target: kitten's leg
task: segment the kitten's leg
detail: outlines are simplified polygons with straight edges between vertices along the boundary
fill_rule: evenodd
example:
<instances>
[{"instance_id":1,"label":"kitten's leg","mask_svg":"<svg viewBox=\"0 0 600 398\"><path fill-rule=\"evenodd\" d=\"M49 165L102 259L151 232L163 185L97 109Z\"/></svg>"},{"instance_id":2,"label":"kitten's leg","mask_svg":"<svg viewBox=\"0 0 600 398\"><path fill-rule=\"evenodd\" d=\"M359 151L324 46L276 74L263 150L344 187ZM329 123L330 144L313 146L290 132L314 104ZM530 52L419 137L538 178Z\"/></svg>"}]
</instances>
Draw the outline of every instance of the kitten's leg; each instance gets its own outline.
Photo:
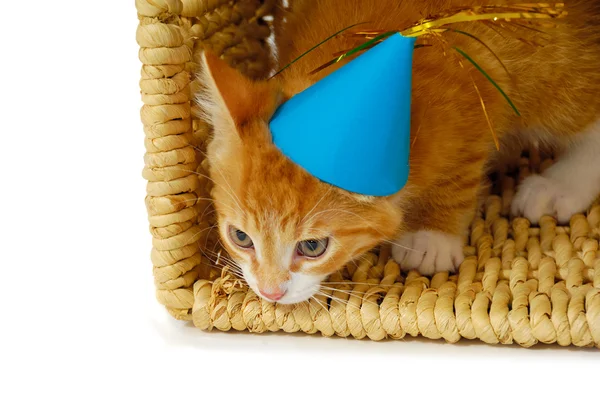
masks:
<instances>
[{"instance_id":1,"label":"kitten's leg","mask_svg":"<svg viewBox=\"0 0 600 398\"><path fill-rule=\"evenodd\" d=\"M600 195L600 122L597 122L587 131L578 136L565 153L559 160L540 175L529 176L522 183L512 203L512 211L514 215L523 216L536 224L543 215L555 216L561 224L568 222L572 215L583 211Z\"/></svg>"},{"instance_id":2,"label":"kitten's leg","mask_svg":"<svg viewBox=\"0 0 600 398\"><path fill-rule=\"evenodd\" d=\"M400 264L402 270L407 271L415 269L423 275L431 275L436 272L446 271L451 272L455 272L464 259L463 250L463 240L461 236L439 231L431 230L418 230L420 231L405 233L394 244L392 250L392 255L396 262Z\"/></svg>"},{"instance_id":3,"label":"kitten's leg","mask_svg":"<svg viewBox=\"0 0 600 398\"><path fill-rule=\"evenodd\" d=\"M464 174L440 183L427 194L423 195L419 203L407 211L406 227L409 232L403 234L392 244L392 255L403 271L415 269L423 275L430 275L443 271L455 272L464 260L463 249L468 227L475 213L478 197L481 189L482 173L473 168L464 172Z\"/></svg>"}]
</instances>

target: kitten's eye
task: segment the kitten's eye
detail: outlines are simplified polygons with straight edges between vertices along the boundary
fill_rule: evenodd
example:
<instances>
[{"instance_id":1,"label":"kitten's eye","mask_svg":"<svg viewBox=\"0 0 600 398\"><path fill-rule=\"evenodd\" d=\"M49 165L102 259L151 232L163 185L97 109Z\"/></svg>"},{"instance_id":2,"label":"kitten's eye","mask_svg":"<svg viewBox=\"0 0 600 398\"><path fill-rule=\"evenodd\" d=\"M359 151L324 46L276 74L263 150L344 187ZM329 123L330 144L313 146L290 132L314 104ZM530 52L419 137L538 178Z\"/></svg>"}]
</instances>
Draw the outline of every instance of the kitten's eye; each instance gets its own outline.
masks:
<instances>
[{"instance_id":1,"label":"kitten's eye","mask_svg":"<svg viewBox=\"0 0 600 398\"><path fill-rule=\"evenodd\" d=\"M243 231L240 230L234 227L230 227L229 230L229 234L233 242L238 246L242 248L250 248L253 246L253 242L249 236Z\"/></svg>"},{"instance_id":2,"label":"kitten's eye","mask_svg":"<svg viewBox=\"0 0 600 398\"><path fill-rule=\"evenodd\" d=\"M326 251L328 244L329 239L327 238L317 240L306 240L298 243L297 250L298 254L306 257L315 258L320 256Z\"/></svg>"}]
</instances>

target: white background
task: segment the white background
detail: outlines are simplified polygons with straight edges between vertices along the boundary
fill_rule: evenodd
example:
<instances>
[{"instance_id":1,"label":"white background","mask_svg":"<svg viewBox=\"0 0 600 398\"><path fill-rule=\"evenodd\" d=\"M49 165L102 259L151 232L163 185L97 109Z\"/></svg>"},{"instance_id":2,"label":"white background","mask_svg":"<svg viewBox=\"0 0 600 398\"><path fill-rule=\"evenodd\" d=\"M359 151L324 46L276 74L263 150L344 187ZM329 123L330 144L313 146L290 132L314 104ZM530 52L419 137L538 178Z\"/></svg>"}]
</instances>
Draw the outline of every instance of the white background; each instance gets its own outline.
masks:
<instances>
[{"instance_id":1,"label":"white background","mask_svg":"<svg viewBox=\"0 0 600 398\"><path fill-rule=\"evenodd\" d=\"M133 0L104 1L5 1L0 8L0 185L0 397L41 396L197 396L216 397L237 396L310 397L365 396L520 396L599 395L600 351L579 349L498 347L474 343L452 345L426 340L375 342L305 336L207 333L171 318L155 300L149 253L151 241L144 207L145 183L141 176L144 149L140 110L138 47L134 39L137 21Z\"/></svg>"}]
</instances>

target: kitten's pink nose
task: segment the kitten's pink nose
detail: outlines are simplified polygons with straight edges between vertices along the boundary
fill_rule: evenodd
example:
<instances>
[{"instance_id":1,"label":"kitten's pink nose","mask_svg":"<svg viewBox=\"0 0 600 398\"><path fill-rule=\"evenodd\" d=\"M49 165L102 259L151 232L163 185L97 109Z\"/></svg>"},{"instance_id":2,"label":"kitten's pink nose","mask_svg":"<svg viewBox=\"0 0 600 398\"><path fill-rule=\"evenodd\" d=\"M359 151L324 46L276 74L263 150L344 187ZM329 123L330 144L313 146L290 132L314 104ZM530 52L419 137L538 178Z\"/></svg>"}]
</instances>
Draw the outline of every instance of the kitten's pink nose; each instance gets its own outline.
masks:
<instances>
[{"instance_id":1,"label":"kitten's pink nose","mask_svg":"<svg viewBox=\"0 0 600 398\"><path fill-rule=\"evenodd\" d=\"M280 300L285 294L287 290L273 289L265 290L259 289L260 293L269 300L276 301Z\"/></svg>"}]
</instances>

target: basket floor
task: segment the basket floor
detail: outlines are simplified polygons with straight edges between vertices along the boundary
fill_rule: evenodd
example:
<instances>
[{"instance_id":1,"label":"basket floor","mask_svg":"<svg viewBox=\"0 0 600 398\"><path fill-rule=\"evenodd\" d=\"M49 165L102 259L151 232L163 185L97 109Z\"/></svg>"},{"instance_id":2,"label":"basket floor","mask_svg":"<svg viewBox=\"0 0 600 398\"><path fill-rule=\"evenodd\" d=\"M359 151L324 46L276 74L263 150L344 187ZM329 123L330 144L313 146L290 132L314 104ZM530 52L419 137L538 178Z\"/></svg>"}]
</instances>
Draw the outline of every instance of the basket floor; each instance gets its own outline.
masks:
<instances>
[{"instance_id":1,"label":"basket floor","mask_svg":"<svg viewBox=\"0 0 600 398\"><path fill-rule=\"evenodd\" d=\"M342 272L332 275L324 285L324 294L298 305L279 305L263 301L230 274L216 275L215 281L201 280L194 284L193 324L202 329L243 330L260 333L270 331L300 332L377 340L419 336L455 343L462 339L477 339L490 344L518 344L529 348L537 343L600 347L600 259L598 255L598 238L600 234L600 205L596 203L585 213L572 216L569 225L557 225L555 218L544 216L537 227L524 218L511 219L508 215L517 182L533 171L549 166L551 160L535 163L524 157L516 173L499 177L472 223L468 243L464 248L466 257L457 274L439 273L430 278L424 277L415 272L401 273L397 264L389 256L389 247L384 247L347 266Z\"/></svg>"}]
</instances>

